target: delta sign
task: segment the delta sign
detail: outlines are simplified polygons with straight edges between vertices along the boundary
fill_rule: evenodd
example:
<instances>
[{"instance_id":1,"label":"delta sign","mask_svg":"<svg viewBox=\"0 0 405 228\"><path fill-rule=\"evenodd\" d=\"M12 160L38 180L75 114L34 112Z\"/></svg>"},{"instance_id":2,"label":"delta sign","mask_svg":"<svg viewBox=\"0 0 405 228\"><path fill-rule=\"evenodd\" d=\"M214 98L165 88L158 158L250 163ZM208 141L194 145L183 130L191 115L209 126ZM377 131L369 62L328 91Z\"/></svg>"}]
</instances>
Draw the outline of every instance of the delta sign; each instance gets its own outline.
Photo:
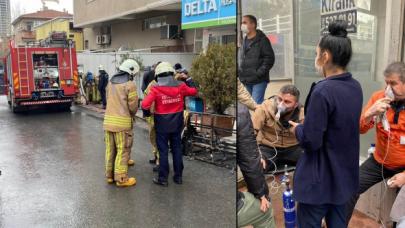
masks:
<instances>
[{"instance_id":1,"label":"delta sign","mask_svg":"<svg viewBox=\"0 0 405 228\"><path fill-rule=\"evenodd\" d=\"M223 25L236 24L236 0L182 0L182 29L189 29L200 28Z\"/></svg>"}]
</instances>

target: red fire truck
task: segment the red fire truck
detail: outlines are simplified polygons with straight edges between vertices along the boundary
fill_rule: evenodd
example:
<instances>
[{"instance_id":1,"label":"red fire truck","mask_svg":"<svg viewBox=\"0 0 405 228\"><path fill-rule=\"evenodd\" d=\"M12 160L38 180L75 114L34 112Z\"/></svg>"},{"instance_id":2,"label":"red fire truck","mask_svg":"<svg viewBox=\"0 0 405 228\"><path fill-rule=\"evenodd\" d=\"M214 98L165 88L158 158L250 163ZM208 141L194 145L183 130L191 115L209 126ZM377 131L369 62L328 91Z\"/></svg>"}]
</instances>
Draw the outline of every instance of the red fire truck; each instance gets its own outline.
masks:
<instances>
[{"instance_id":1,"label":"red fire truck","mask_svg":"<svg viewBox=\"0 0 405 228\"><path fill-rule=\"evenodd\" d=\"M4 63L4 79L6 86L5 92L9 104L13 112L17 112L27 110L31 107L36 106L57 106L65 110L69 109L76 95L79 91L78 85L79 79L77 69L77 65L76 52L72 41L67 39L66 33L58 33L54 32L46 39L40 42L34 43L28 43L24 46L16 46L13 41L10 42L8 55L3 59Z\"/></svg>"}]
</instances>

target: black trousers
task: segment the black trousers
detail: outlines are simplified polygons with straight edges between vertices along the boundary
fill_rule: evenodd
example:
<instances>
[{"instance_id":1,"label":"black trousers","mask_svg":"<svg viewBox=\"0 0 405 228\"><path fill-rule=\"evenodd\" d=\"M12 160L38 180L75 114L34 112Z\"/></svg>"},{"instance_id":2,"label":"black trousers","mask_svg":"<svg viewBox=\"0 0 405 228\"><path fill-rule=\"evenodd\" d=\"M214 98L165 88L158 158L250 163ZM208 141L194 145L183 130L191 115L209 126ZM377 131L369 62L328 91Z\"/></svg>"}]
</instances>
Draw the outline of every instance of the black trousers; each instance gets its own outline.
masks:
<instances>
[{"instance_id":1,"label":"black trousers","mask_svg":"<svg viewBox=\"0 0 405 228\"><path fill-rule=\"evenodd\" d=\"M275 156L276 154L276 157L272 159L277 166L278 167L282 166L286 164L291 166L295 166L298 160L302 154L303 153L303 149L297 145L297 146L290 147L286 148L276 148L277 152L277 156L275 149L271 147L264 145L259 145L259 147L262 153L266 159L267 160ZM266 171L273 171L275 168L273 163L269 161L268 160Z\"/></svg>"},{"instance_id":2,"label":"black trousers","mask_svg":"<svg viewBox=\"0 0 405 228\"><path fill-rule=\"evenodd\" d=\"M156 131L156 141L159 153L159 181L167 181L169 173L169 146L172 153L173 165L174 174L173 179L177 181L181 179L184 167L183 162L183 156L181 148L181 132L167 133Z\"/></svg>"},{"instance_id":3,"label":"black trousers","mask_svg":"<svg viewBox=\"0 0 405 228\"><path fill-rule=\"evenodd\" d=\"M100 94L102 101L103 106L105 107L107 102L106 97L106 90L104 89L99 89Z\"/></svg>"},{"instance_id":4,"label":"black trousers","mask_svg":"<svg viewBox=\"0 0 405 228\"><path fill-rule=\"evenodd\" d=\"M328 204L314 205L310 204L298 203L297 208L297 218L298 228L321 228L322 220L324 217L328 228L346 228L345 219L345 205L338 205Z\"/></svg>"},{"instance_id":5,"label":"black trousers","mask_svg":"<svg viewBox=\"0 0 405 228\"><path fill-rule=\"evenodd\" d=\"M346 205L346 223L348 224L352 215L355 206L360 195L366 191L371 187L376 184L380 182L384 179L388 179L398 173L402 172L404 169L391 170L384 167L376 161L372 155L360 166L359 177L359 189L357 193L352 197Z\"/></svg>"}]
</instances>

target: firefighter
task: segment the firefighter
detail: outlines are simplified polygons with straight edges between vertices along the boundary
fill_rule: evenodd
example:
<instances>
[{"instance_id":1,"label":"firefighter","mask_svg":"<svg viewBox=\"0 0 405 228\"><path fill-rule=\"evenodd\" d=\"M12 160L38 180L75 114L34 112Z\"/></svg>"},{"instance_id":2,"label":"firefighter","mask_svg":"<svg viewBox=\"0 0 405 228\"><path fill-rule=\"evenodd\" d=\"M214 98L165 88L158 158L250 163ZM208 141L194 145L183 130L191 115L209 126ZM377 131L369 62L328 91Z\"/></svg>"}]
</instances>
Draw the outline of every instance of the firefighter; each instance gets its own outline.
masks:
<instances>
[{"instance_id":1,"label":"firefighter","mask_svg":"<svg viewBox=\"0 0 405 228\"><path fill-rule=\"evenodd\" d=\"M149 127L149 137L152 148L152 153L154 157L153 159L149 160L149 164L154 164L153 170L154 172L158 172L159 168L159 152L157 148L156 139L156 132L154 124L154 120L153 116L154 110L154 105L152 105L149 112L150 114L145 117ZM151 87L155 86L157 84L156 79L152 80L147 87L144 92L144 96L146 97L149 93L151 89Z\"/></svg>"},{"instance_id":2,"label":"firefighter","mask_svg":"<svg viewBox=\"0 0 405 228\"><path fill-rule=\"evenodd\" d=\"M94 99L94 95L95 95L93 90L94 84L94 82L95 84L93 75L89 70L86 74L85 79L85 92L87 97L89 101L93 101Z\"/></svg>"},{"instance_id":3,"label":"firefighter","mask_svg":"<svg viewBox=\"0 0 405 228\"><path fill-rule=\"evenodd\" d=\"M161 62L156 68L155 73L157 81L157 84L150 88L150 92L145 98L142 103L142 108L145 110L150 110L153 103L155 104L154 121L156 133L156 141L159 153L159 172L158 177L152 180L155 184L167 187L168 183L169 166L168 159L169 142L173 157L173 166L174 172L173 181L177 184L182 184L182 180L183 164L181 146L181 133L184 126L183 124L184 118L183 114L184 106L184 96L195 96L197 93L197 89L189 86L193 84L191 78L185 82L176 81L174 78L175 71L170 63L166 62Z\"/></svg>"},{"instance_id":4,"label":"firefighter","mask_svg":"<svg viewBox=\"0 0 405 228\"><path fill-rule=\"evenodd\" d=\"M99 68L99 77L98 88L101 98L103 107L101 108L106 109L107 100L106 99L106 89L108 82L109 77L106 71L105 70L103 65L100 65Z\"/></svg>"},{"instance_id":5,"label":"firefighter","mask_svg":"<svg viewBox=\"0 0 405 228\"><path fill-rule=\"evenodd\" d=\"M103 126L105 131L106 153L105 161L107 182L112 184L115 180L117 186L122 187L135 185L137 180L133 177L128 177L128 165L132 163L129 158L133 141L133 124L138 104L138 97L136 87L133 81L132 81L135 74L139 72L139 66L135 60L131 59L127 59L119 66L119 72L112 77L107 87L107 101L108 105L106 109Z\"/></svg>"}]
</instances>

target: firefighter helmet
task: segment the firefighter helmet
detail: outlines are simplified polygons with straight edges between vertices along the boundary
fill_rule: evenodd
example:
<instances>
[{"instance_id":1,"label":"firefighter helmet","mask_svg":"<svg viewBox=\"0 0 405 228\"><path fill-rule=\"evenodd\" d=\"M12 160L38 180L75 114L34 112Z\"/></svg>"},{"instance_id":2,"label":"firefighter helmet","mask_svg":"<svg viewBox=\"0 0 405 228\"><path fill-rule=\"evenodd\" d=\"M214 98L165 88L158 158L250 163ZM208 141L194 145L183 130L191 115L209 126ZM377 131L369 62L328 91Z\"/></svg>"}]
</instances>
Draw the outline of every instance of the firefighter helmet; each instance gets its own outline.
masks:
<instances>
[{"instance_id":1,"label":"firefighter helmet","mask_svg":"<svg viewBox=\"0 0 405 228\"><path fill-rule=\"evenodd\" d=\"M105 70L103 65L99 65L98 70L100 71L104 71Z\"/></svg>"},{"instance_id":2,"label":"firefighter helmet","mask_svg":"<svg viewBox=\"0 0 405 228\"><path fill-rule=\"evenodd\" d=\"M175 71L171 64L168 62L162 62L156 67L155 71L155 75L158 76L163 73L170 73L174 74Z\"/></svg>"},{"instance_id":3,"label":"firefighter helmet","mask_svg":"<svg viewBox=\"0 0 405 228\"><path fill-rule=\"evenodd\" d=\"M119 66L119 70L129 73L130 75L134 75L139 72L140 67L136 61L132 59L127 59Z\"/></svg>"}]
</instances>

